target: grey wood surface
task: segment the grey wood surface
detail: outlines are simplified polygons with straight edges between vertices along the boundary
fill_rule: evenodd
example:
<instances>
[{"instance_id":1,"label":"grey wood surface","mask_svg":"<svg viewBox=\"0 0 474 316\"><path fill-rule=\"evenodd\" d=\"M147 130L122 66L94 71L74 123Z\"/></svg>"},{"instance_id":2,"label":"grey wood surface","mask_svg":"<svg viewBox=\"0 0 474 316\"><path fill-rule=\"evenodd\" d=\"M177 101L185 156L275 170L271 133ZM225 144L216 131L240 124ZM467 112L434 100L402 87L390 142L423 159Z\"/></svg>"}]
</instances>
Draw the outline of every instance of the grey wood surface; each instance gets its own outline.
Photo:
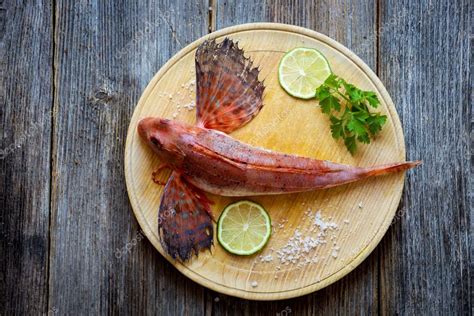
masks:
<instances>
[{"instance_id":1,"label":"grey wood surface","mask_svg":"<svg viewBox=\"0 0 474 316\"><path fill-rule=\"evenodd\" d=\"M240 315L285 315L334 314L466 315L472 311L472 215L472 64L472 5L469 0L449 1L288 1L178 1L164 0L132 2L87 0L58 1L0 1L0 194L0 315L22 314L81 315L113 314L166 315ZM353 50L377 73L393 98L404 127L408 158L425 160L423 166L409 173L401 205L391 228L379 246L358 268L338 282L318 292L296 299L274 302L255 302L233 298L205 289L182 276L159 254L141 233L129 205L123 176L123 152L128 123L137 101L150 79L168 59L187 44L212 30L243 23L259 21L281 22L307 27L330 36Z\"/></svg>"},{"instance_id":2,"label":"grey wood surface","mask_svg":"<svg viewBox=\"0 0 474 316\"><path fill-rule=\"evenodd\" d=\"M472 78L470 74L472 42L472 10L467 1L452 1L444 3L434 1L421 4L413 1L402 5L396 1L386 1L379 12L381 26L384 26L379 43L379 75L394 100L404 128L408 157L424 159L424 166L408 174L404 195L399 211L398 219L380 246L380 292L381 310L397 310L401 314L459 314L472 308L471 280L472 276L472 254L470 250L470 222L472 205L468 199L470 174L472 168L470 139L472 116Z\"/></svg>"},{"instance_id":3,"label":"grey wood surface","mask_svg":"<svg viewBox=\"0 0 474 316\"><path fill-rule=\"evenodd\" d=\"M5 315L11 311L21 314L38 314L48 311L48 278L49 234L51 163L51 142L52 126L51 122L52 104L52 55L52 35L53 31L52 16L53 7L47 3L33 3L21 6L17 3L5 3L1 1L0 6L0 172L0 314Z\"/></svg>"},{"instance_id":4,"label":"grey wood surface","mask_svg":"<svg viewBox=\"0 0 474 316\"><path fill-rule=\"evenodd\" d=\"M187 280L160 256L144 237L137 235L140 231L129 205L123 173L124 147L129 120L140 95L159 68L181 48L208 32L207 5L191 1L182 1L176 5L174 1L146 2L135 5L131 2L93 1L58 1L56 5L54 38L55 42L54 60L55 70L53 151L52 155L51 236L49 291L49 307L55 307L60 314L74 312L89 315L112 313L117 314L168 314L177 313L202 314L205 308L204 289L196 284Z\"/></svg>"}]
</instances>

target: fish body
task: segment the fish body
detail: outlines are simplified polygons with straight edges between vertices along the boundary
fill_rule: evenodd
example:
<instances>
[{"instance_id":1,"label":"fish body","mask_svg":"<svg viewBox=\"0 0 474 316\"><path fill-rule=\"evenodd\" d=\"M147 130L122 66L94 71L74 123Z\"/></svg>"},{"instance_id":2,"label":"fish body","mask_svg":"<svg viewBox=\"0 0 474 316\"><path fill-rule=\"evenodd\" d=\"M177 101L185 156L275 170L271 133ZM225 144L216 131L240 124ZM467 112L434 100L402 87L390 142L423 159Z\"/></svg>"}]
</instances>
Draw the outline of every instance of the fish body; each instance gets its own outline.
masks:
<instances>
[{"instance_id":1,"label":"fish body","mask_svg":"<svg viewBox=\"0 0 474 316\"><path fill-rule=\"evenodd\" d=\"M149 139L149 144L159 156L163 149L164 144L157 145L158 139L169 139L168 145L172 145L173 149L164 151L175 155L161 158L185 180L196 187L206 192L224 196L247 196L292 193L323 189L356 181L364 178L408 169L413 167L419 162L404 162L366 168L359 168L323 160L314 159L276 152L252 146L239 141L220 131L159 118L148 118L140 122L140 133L144 139Z\"/></svg>"},{"instance_id":2,"label":"fish body","mask_svg":"<svg viewBox=\"0 0 474 316\"><path fill-rule=\"evenodd\" d=\"M258 113L263 105L264 84L258 78L259 70L252 66L252 62L234 42L226 38L219 45L214 41L204 41L197 50L195 59L196 69L196 126L166 119L149 117L142 119L138 125L138 132L140 136L157 155L162 162L173 171L165 186L158 211L158 221L161 244L171 257L185 261L194 253L198 254L200 250L210 248L213 243L213 230L210 206L212 202L207 199L205 192L226 196L247 196L301 192L332 187L374 176L405 170L416 166L420 162L403 162L373 167L361 168L288 154L275 152L249 145L232 138L228 134L251 121Z\"/></svg>"}]
</instances>

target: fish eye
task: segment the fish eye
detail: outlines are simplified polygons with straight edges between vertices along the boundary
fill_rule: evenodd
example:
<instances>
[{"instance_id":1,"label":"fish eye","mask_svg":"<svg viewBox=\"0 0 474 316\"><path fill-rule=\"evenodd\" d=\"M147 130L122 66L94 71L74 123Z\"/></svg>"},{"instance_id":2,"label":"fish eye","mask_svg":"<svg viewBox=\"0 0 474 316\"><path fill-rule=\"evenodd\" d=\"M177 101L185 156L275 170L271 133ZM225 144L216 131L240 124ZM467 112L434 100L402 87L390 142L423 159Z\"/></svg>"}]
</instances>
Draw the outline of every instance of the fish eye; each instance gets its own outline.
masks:
<instances>
[{"instance_id":1,"label":"fish eye","mask_svg":"<svg viewBox=\"0 0 474 316\"><path fill-rule=\"evenodd\" d=\"M155 137L151 137L150 141L156 146L159 148L163 147L162 146L161 142Z\"/></svg>"}]
</instances>

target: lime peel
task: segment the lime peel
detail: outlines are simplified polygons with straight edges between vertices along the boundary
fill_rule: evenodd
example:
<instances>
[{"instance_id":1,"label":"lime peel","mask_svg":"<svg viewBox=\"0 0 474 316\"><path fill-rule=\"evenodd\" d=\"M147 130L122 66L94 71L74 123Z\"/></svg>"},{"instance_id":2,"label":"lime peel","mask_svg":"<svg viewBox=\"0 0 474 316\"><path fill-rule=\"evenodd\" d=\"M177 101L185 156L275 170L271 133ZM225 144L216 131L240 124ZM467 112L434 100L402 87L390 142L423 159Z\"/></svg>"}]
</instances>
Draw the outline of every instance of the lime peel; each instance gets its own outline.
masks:
<instances>
[{"instance_id":1,"label":"lime peel","mask_svg":"<svg viewBox=\"0 0 474 316\"><path fill-rule=\"evenodd\" d=\"M279 83L287 93L295 97L303 99L310 99L315 97L317 88L324 83L325 79L332 73L328 62L324 55L316 49L299 47L287 52L282 58L279 65L278 74Z\"/></svg>"},{"instance_id":2,"label":"lime peel","mask_svg":"<svg viewBox=\"0 0 474 316\"><path fill-rule=\"evenodd\" d=\"M218 220L217 227L217 238L222 247L232 254L241 255L251 255L261 250L267 243L271 235L271 220L265 209L260 205L254 202L247 200L243 200L233 203L225 207Z\"/></svg>"}]
</instances>

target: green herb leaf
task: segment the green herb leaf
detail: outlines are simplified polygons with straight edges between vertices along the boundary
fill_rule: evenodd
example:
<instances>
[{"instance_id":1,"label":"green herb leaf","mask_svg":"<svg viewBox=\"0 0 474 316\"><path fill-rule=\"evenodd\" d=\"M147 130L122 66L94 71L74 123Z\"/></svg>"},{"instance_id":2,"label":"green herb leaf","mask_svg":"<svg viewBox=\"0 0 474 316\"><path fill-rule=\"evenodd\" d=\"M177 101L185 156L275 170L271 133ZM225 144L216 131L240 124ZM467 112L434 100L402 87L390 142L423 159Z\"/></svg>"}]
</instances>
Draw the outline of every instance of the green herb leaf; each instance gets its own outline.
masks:
<instances>
[{"instance_id":1,"label":"green herb leaf","mask_svg":"<svg viewBox=\"0 0 474 316\"><path fill-rule=\"evenodd\" d=\"M347 124L347 127L349 131L353 132L358 135L362 134L366 134L366 128L364 124L364 122L362 122L356 118L352 118Z\"/></svg>"},{"instance_id":2,"label":"green herb leaf","mask_svg":"<svg viewBox=\"0 0 474 316\"><path fill-rule=\"evenodd\" d=\"M343 121L332 115L330 117L331 124L332 123L330 127L331 129L332 137L336 139L339 139L343 137L344 135L344 131L342 122Z\"/></svg>"},{"instance_id":3,"label":"green herb leaf","mask_svg":"<svg viewBox=\"0 0 474 316\"><path fill-rule=\"evenodd\" d=\"M370 142L370 138L368 133L364 133L366 134L360 135L357 136L357 140L362 143L369 144Z\"/></svg>"},{"instance_id":4,"label":"green herb leaf","mask_svg":"<svg viewBox=\"0 0 474 316\"><path fill-rule=\"evenodd\" d=\"M382 127L385 123L387 118L385 115L381 115L377 113L375 114L373 114L368 118L367 119L368 128L371 134L374 135L381 131Z\"/></svg>"},{"instance_id":5,"label":"green herb leaf","mask_svg":"<svg viewBox=\"0 0 474 316\"><path fill-rule=\"evenodd\" d=\"M325 85L321 85L316 91L316 98L320 100L320 102L324 100L331 95L329 88Z\"/></svg>"},{"instance_id":6,"label":"green herb leaf","mask_svg":"<svg viewBox=\"0 0 474 316\"><path fill-rule=\"evenodd\" d=\"M331 123L330 127L332 136L335 140L343 139L345 146L351 154L354 154L357 148L357 142L369 144L372 137L376 136L381 130L388 117L379 113L371 113L368 107L377 108L380 102L376 94L371 91L363 91L352 84L333 74L332 73L316 91L316 98L319 102L322 112L328 115Z\"/></svg>"},{"instance_id":7,"label":"green herb leaf","mask_svg":"<svg viewBox=\"0 0 474 316\"><path fill-rule=\"evenodd\" d=\"M344 143L346 147L351 154L354 154L357 148L357 146L356 141L354 136L349 136L344 138Z\"/></svg>"},{"instance_id":8,"label":"green herb leaf","mask_svg":"<svg viewBox=\"0 0 474 316\"><path fill-rule=\"evenodd\" d=\"M338 99L335 97L331 95L330 95L324 99L321 102L320 100L320 105L323 112L323 113L328 114L333 110L339 111L341 107Z\"/></svg>"},{"instance_id":9,"label":"green herb leaf","mask_svg":"<svg viewBox=\"0 0 474 316\"><path fill-rule=\"evenodd\" d=\"M334 89L338 89L340 86L340 82L341 82L336 75L332 74L330 74L328 78L325 81L324 86L329 87Z\"/></svg>"},{"instance_id":10,"label":"green herb leaf","mask_svg":"<svg viewBox=\"0 0 474 316\"><path fill-rule=\"evenodd\" d=\"M365 98L369 103L372 107L377 108L380 102L378 99L377 95L374 92L370 91L365 91L364 94Z\"/></svg>"}]
</instances>

